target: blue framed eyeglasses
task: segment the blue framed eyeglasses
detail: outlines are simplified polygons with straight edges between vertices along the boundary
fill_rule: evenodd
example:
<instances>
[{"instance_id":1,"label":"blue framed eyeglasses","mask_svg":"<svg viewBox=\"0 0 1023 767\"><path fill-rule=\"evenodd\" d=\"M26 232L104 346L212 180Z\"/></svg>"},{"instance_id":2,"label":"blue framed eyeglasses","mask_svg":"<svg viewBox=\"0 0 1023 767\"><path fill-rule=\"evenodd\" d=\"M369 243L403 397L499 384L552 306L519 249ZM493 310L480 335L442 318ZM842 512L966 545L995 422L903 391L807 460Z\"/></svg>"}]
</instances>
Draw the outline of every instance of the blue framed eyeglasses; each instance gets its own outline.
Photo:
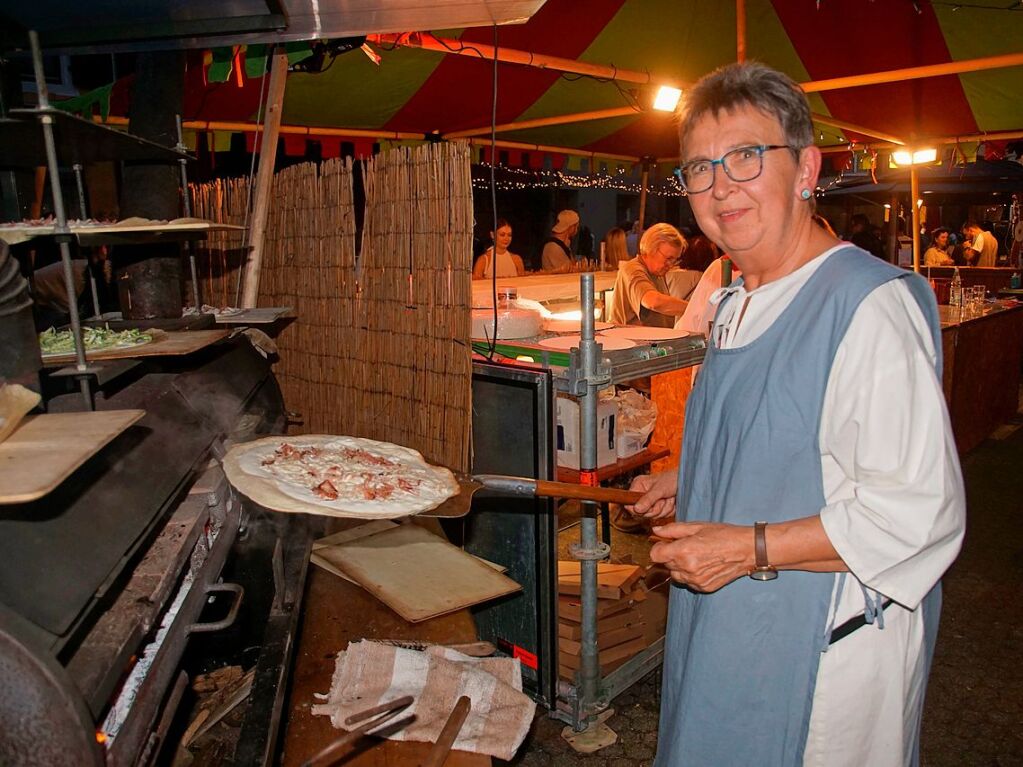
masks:
<instances>
[{"instance_id":1,"label":"blue framed eyeglasses","mask_svg":"<svg viewBox=\"0 0 1023 767\"><path fill-rule=\"evenodd\" d=\"M763 156L766 152L779 149L791 149L790 145L754 145L737 148L726 153L718 159L700 159L691 161L680 166L677 174L683 186L688 194L698 194L706 191L713 186L716 166L720 165L728 177L735 182L744 182L753 180L760 176L763 170Z\"/></svg>"}]
</instances>

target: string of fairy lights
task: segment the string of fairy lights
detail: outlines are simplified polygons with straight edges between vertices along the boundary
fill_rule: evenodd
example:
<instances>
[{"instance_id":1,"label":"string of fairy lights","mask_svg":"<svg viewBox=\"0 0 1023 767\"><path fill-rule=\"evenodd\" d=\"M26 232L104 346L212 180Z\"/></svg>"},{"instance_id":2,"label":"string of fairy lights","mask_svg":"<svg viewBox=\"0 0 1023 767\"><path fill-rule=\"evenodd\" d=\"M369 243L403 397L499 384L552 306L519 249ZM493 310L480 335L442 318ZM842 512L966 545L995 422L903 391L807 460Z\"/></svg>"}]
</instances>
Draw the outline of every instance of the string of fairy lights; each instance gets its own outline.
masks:
<instances>
[{"instance_id":1,"label":"string of fairy lights","mask_svg":"<svg viewBox=\"0 0 1023 767\"><path fill-rule=\"evenodd\" d=\"M492 167L495 172L494 184L498 191L519 191L531 189L546 189L559 188L609 190L638 194L641 190L641 181L627 173L625 168L619 166L612 172L602 171L592 174L577 174L557 169L530 169L480 163L480 172L473 175L473 186L475 190L484 191L490 188L490 171ZM673 174L665 178L648 182L647 194L669 197L679 197L685 194L678 178Z\"/></svg>"}]
</instances>

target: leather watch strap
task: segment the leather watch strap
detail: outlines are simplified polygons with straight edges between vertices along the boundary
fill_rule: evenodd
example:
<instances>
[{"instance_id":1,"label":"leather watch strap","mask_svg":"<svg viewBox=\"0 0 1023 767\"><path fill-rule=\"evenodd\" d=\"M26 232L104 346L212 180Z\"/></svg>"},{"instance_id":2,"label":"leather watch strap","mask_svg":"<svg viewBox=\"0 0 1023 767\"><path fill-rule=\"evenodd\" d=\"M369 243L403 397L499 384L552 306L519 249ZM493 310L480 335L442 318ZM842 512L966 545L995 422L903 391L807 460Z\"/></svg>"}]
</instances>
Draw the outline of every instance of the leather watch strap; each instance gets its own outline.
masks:
<instances>
[{"instance_id":1,"label":"leather watch strap","mask_svg":"<svg viewBox=\"0 0 1023 767\"><path fill-rule=\"evenodd\" d=\"M757 569L761 569L769 567L766 542L766 522L756 522L754 526L755 556L755 565Z\"/></svg>"}]
</instances>

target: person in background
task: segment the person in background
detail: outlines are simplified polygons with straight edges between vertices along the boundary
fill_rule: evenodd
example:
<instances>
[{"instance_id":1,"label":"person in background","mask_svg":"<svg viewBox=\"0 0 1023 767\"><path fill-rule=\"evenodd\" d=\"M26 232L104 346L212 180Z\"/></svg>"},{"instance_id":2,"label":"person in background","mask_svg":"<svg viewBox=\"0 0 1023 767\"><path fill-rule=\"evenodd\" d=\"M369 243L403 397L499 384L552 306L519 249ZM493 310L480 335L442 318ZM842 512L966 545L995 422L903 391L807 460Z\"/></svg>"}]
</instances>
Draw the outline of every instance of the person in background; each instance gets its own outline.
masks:
<instances>
[{"instance_id":1,"label":"person in background","mask_svg":"<svg viewBox=\"0 0 1023 767\"><path fill-rule=\"evenodd\" d=\"M857 213L852 216L850 222L850 229L847 239L858 247L881 259L886 260L882 241L874 233L869 220L865 214Z\"/></svg>"},{"instance_id":2,"label":"person in background","mask_svg":"<svg viewBox=\"0 0 1023 767\"><path fill-rule=\"evenodd\" d=\"M686 247L686 241L674 226L664 223L658 223L647 229L640 240L639 253L636 257L620 264L614 288L614 293L608 320L617 325L642 325L660 327L673 327L676 317L682 315L688 302L671 296L664 276L679 260Z\"/></svg>"},{"instance_id":3,"label":"person in background","mask_svg":"<svg viewBox=\"0 0 1023 767\"><path fill-rule=\"evenodd\" d=\"M976 221L970 220L964 224L963 230L967 239L964 243L964 257L969 265L981 267L994 267L996 263L997 250L998 246L995 237L989 232L983 231Z\"/></svg>"},{"instance_id":4,"label":"person in background","mask_svg":"<svg viewBox=\"0 0 1023 767\"><path fill-rule=\"evenodd\" d=\"M614 227L607 232L604 239L605 249L604 253L605 257L605 269L609 271L617 271L619 264L624 262L629 259L626 248L626 235L623 229L618 227Z\"/></svg>"},{"instance_id":5,"label":"person in background","mask_svg":"<svg viewBox=\"0 0 1023 767\"><path fill-rule=\"evenodd\" d=\"M680 267L685 270L693 270L702 273L715 261L721 256L721 252L717 245L704 235L700 234L689 240L688 246L684 252L680 261Z\"/></svg>"},{"instance_id":6,"label":"person in background","mask_svg":"<svg viewBox=\"0 0 1023 767\"><path fill-rule=\"evenodd\" d=\"M632 225L626 237L626 246L628 255L631 259L639 253L639 242L643 232L642 225L638 219Z\"/></svg>"},{"instance_id":7,"label":"person in background","mask_svg":"<svg viewBox=\"0 0 1023 767\"><path fill-rule=\"evenodd\" d=\"M577 234L580 220L578 215L575 211L566 209L559 212L551 234L544 242L541 258L542 271L553 273L566 273L571 271L574 259L571 247L572 238Z\"/></svg>"},{"instance_id":8,"label":"person in background","mask_svg":"<svg viewBox=\"0 0 1023 767\"><path fill-rule=\"evenodd\" d=\"M691 239L687 238L688 246L684 251L679 263L679 268L671 268L665 276L665 280L668 286L670 295L689 302L701 281L705 271L720 255L720 251L715 244L703 235L698 235ZM687 313L691 307L687 304ZM678 327L678 319L675 326Z\"/></svg>"},{"instance_id":9,"label":"person in background","mask_svg":"<svg viewBox=\"0 0 1023 767\"><path fill-rule=\"evenodd\" d=\"M931 240L930 247L925 251L924 262L924 266L949 266L954 264L954 260L949 254L949 239L950 231L945 227L938 227L931 231Z\"/></svg>"},{"instance_id":10,"label":"person in background","mask_svg":"<svg viewBox=\"0 0 1023 767\"><path fill-rule=\"evenodd\" d=\"M472 275L473 279L491 278L495 270L493 254L496 247L496 277L513 277L523 275L526 271L521 257L508 250L512 240L512 227L504 218L496 220L496 230L490 233L494 245L480 255L474 266Z\"/></svg>"},{"instance_id":11,"label":"person in background","mask_svg":"<svg viewBox=\"0 0 1023 767\"><path fill-rule=\"evenodd\" d=\"M822 165L806 95L790 77L758 63L745 61L712 72L688 91L681 118L681 174L697 223L742 270L742 276L715 294L718 304L700 376L686 403L680 471L638 477L632 486L645 494L632 508L638 515L659 521L650 560L665 564L675 584L670 596L655 767L682 765L807 765L892 767L916 763L925 688L940 615L940 578L959 552L965 527L965 500L961 472L941 385L941 329L934 294L925 280L835 238L813 223L812 193Z\"/></svg>"}]
</instances>

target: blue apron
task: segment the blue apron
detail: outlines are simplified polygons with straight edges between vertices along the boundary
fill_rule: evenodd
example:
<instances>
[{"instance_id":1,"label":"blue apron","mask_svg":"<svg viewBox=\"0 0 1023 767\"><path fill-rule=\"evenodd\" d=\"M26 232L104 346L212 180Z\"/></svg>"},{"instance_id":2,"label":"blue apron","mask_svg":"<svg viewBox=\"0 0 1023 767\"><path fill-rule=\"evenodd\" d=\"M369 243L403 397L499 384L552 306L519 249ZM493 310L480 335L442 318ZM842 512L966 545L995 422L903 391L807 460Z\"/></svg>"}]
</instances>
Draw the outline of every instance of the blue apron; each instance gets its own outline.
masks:
<instances>
[{"instance_id":1,"label":"blue apron","mask_svg":"<svg viewBox=\"0 0 1023 767\"><path fill-rule=\"evenodd\" d=\"M710 521L752 526L755 521L779 522L816 515L825 504L819 443L821 413L833 358L861 301L881 284L903 278L931 327L941 372L940 326L933 292L921 277L894 267L851 245L828 256L770 328L751 343L734 349L717 349L709 342L704 365L687 403L676 513L678 521ZM802 764L820 654L827 647L830 631L827 616L836 574L786 571L767 583L742 577L712 594L699 594L675 585L670 598L656 767L728 767ZM940 594L937 585L923 602L931 642L936 632Z\"/></svg>"}]
</instances>

